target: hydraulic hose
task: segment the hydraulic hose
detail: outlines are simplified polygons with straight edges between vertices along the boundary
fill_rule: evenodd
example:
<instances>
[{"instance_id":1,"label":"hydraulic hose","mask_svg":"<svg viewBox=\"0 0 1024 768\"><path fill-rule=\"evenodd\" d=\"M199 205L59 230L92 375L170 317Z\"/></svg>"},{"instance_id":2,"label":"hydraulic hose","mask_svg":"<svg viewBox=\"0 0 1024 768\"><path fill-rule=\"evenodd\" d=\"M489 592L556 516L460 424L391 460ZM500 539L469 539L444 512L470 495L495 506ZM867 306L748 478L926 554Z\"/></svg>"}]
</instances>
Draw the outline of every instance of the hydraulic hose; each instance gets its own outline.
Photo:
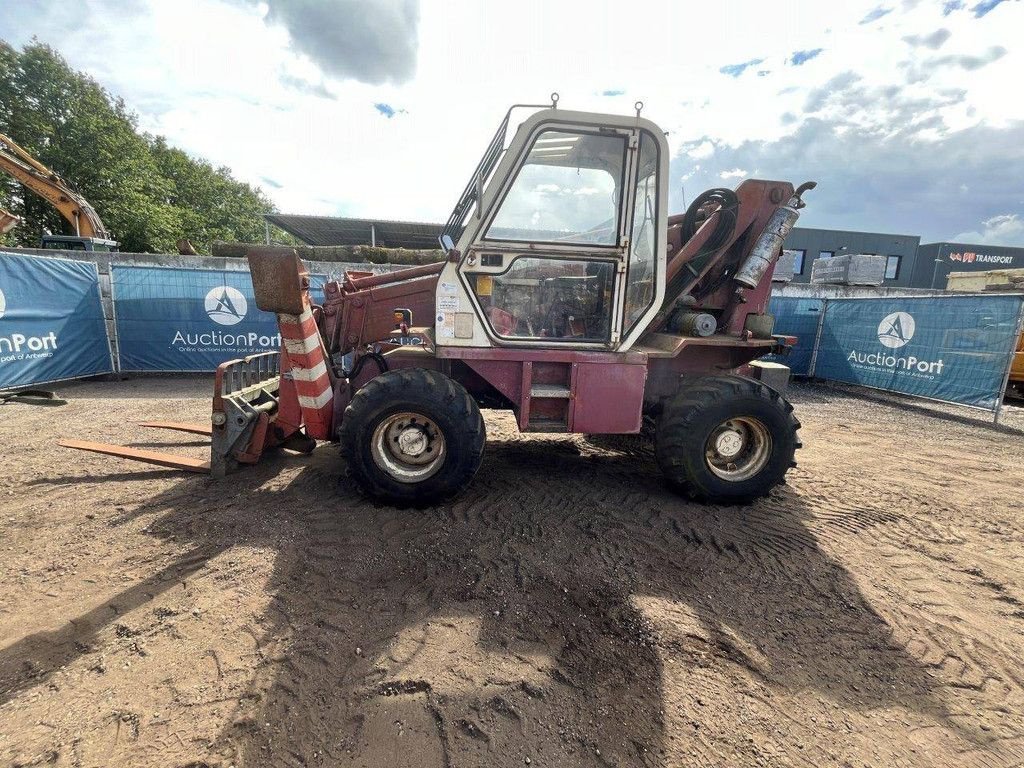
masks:
<instances>
[{"instance_id":1,"label":"hydraulic hose","mask_svg":"<svg viewBox=\"0 0 1024 768\"><path fill-rule=\"evenodd\" d=\"M389 367L385 358L378 352L368 352L359 357L352 369L345 377L351 380L356 378L368 360L373 360L376 364L380 373L384 373L388 371Z\"/></svg>"},{"instance_id":2,"label":"hydraulic hose","mask_svg":"<svg viewBox=\"0 0 1024 768\"><path fill-rule=\"evenodd\" d=\"M670 308L680 296L689 283L699 278L713 256L730 241L736 226L739 203L738 198L733 190L722 188L713 188L704 192L693 201L685 213L681 226L682 243L686 244L695 234L704 221L697 221L701 210L710 203L717 203L718 207L709 216L717 216L714 228L697 253L679 270L666 287L665 299L662 306L663 310Z\"/></svg>"}]
</instances>

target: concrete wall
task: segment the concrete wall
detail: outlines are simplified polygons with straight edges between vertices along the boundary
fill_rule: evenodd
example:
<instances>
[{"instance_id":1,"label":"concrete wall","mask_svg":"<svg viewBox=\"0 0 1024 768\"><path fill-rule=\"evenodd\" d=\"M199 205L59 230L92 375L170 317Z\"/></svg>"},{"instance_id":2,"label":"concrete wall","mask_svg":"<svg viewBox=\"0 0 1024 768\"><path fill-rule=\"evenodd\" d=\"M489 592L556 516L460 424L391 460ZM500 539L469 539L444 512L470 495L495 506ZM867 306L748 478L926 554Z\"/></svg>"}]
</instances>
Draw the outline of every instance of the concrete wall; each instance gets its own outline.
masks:
<instances>
[{"instance_id":1,"label":"concrete wall","mask_svg":"<svg viewBox=\"0 0 1024 768\"><path fill-rule=\"evenodd\" d=\"M64 259L95 263L98 271L102 302L107 329L115 362L118 358L117 337L115 326L110 273L110 265L151 266L220 270L249 271L247 259L170 254L143 254L120 252L97 252L23 248L0 248L4 252ZM310 273L325 274L331 279L342 280L348 270L367 271L379 274L407 268L409 265L303 261Z\"/></svg>"},{"instance_id":2,"label":"concrete wall","mask_svg":"<svg viewBox=\"0 0 1024 768\"><path fill-rule=\"evenodd\" d=\"M788 250L803 250L804 254L802 273L794 275L792 283L809 283L811 264L822 251L853 254L863 253L900 256L901 262L896 280L887 280L885 284L906 287L916 285L913 276L920 238L917 236L894 234L819 229L796 227L788 236L784 247Z\"/></svg>"},{"instance_id":3,"label":"concrete wall","mask_svg":"<svg viewBox=\"0 0 1024 768\"><path fill-rule=\"evenodd\" d=\"M902 287L885 285L876 287L870 286L856 286L821 284L788 284L772 283L772 295L785 297L806 298L879 298L895 296L927 296L945 293L944 291Z\"/></svg>"},{"instance_id":4,"label":"concrete wall","mask_svg":"<svg viewBox=\"0 0 1024 768\"><path fill-rule=\"evenodd\" d=\"M110 273L110 265L154 266L248 271L248 264L245 258L238 258L165 254L113 252L61 251L49 249L15 248L1 248L6 252L36 255L96 263L101 275ZM326 274L333 279L341 279L348 270L370 271L380 273L408 267L408 265L374 264L366 262L352 263L305 260L304 262L311 273Z\"/></svg>"}]
</instances>

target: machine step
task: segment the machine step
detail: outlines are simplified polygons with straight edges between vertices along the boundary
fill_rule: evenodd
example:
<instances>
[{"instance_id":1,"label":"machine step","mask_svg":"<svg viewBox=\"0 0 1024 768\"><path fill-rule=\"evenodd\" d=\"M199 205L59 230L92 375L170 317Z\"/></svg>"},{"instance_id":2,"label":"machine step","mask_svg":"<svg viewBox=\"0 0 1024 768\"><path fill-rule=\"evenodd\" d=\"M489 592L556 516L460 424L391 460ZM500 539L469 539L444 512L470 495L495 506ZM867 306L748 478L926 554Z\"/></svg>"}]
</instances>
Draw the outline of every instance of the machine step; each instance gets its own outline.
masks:
<instances>
[{"instance_id":1,"label":"machine step","mask_svg":"<svg viewBox=\"0 0 1024 768\"><path fill-rule=\"evenodd\" d=\"M531 398L566 399L571 398L571 393L568 386L555 384L534 384L530 390L530 394Z\"/></svg>"},{"instance_id":2,"label":"machine step","mask_svg":"<svg viewBox=\"0 0 1024 768\"><path fill-rule=\"evenodd\" d=\"M530 420L524 432L545 433L564 433L568 431L568 425L563 419L543 418L539 418Z\"/></svg>"},{"instance_id":3,"label":"machine step","mask_svg":"<svg viewBox=\"0 0 1024 768\"><path fill-rule=\"evenodd\" d=\"M141 462L192 472L208 474L210 470L210 462L183 456L146 450L137 449L126 446L68 439L57 441L60 446L104 454Z\"/></svg>"}]
</instances>

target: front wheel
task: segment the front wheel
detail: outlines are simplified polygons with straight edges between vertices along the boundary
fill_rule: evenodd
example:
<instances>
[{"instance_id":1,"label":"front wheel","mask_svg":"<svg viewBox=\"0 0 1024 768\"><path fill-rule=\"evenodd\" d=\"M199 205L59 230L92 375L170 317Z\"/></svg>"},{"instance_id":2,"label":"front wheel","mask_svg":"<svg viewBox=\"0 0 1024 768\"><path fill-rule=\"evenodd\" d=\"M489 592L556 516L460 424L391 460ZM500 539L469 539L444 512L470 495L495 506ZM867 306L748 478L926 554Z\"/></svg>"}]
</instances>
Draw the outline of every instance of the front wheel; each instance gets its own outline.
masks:
<instances>
[{"instance_id":1,"label":"front wheel","mask_svg":"<svg viewBox=\"0 0 1024 768\"><path fill-rule=\"evenodd\" d=\"M460 384L439 372L425 369L408 369L387 372L372 379L355 394L345 411L339 436L343 454L348 464L350 475L367 494L384 502L404 506L420 506L449 499L465 488L474 476L481 462L485 438L485 428L478 406Z\"/></svg>"},{"instance_id":2,"label":"front wheel","mask_svg":"<svg viewBox=\"0 0 1024 768\"><path fill-rule=\"evenodd\" d=\"M691 382L665 405L655 432L655 453L661 470L672 485L693 499L719 503L743 503L768 494L771 489L782 482L788 469L795 465L795 451L800 445L796 435L800 425L793 415L791 406L780 394L757 380L731 375L701 378Z\"/></svg>"}]
</instances>

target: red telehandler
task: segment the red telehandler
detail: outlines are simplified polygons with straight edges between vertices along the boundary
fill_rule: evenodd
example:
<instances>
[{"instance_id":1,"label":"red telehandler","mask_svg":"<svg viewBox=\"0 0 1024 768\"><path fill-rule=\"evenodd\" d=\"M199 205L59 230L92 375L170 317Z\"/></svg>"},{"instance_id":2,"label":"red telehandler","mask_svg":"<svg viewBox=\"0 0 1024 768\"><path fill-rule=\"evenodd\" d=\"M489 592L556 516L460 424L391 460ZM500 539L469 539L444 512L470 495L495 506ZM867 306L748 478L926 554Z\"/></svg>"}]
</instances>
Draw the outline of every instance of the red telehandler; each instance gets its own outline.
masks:
<instances>
[{"instance_id":1,"label":"red telehandler","mask_svg":"<svg viewBox=\"0 0 1024 768\"><path fill-rule=\"evenodd\" d=\"M784 397L760 381L737 373L761 355L785 351L793 339L773 335L773 318L766 312L774 263L812 184L747 179L735 189L712 189L699 196L683 215L667 213L669 149L663 133L652 121L635 117L558 110L554 99L550 106L518 105L509 110L440 235L445 261L384 274L352 273L325 286L322 304L310 300L307 274L293 250L259 249L248 253L257 306L278 316L284 348L221 365L217 373L211 427L154 423L212 434L211 463L108 445L66 440L67 445L221 476L236 464L253 463L270 447L312 450L317 441L339 442L352 479L369 494L390 504L417 505L444 501L468 485L480 465L486 437L480 407L512 410L522 431L628 435L652 425L656 459L670 483L693 498L716 502L745 502L768 493L793 465L799 425ZM535 109L506 144L512 111L523 106Z\"/></svg>"}]
</instances>

